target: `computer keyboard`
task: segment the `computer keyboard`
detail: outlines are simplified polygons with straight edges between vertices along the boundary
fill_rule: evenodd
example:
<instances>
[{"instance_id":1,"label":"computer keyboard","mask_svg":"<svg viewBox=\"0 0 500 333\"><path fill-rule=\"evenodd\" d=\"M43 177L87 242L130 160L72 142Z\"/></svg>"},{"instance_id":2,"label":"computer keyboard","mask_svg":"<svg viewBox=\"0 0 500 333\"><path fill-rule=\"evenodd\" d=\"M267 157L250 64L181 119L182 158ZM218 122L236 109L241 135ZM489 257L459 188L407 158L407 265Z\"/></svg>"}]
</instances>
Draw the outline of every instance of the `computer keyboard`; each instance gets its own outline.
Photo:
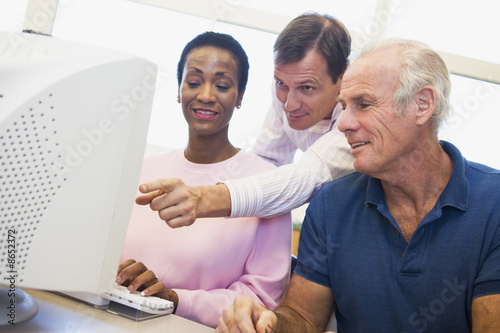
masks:
<instances>
[{"instance_id":1,"label":"computer keyboard","mask_svg":"<svg viewBox=\"0 0 500 333\"><path fill-rule=\"evenodd\" d=\"M155 314L169 314L173 312L174 308L173 302L154 296L142 296L138 291L130 293L124 286L118 285L111 290L101 293L102 296L110 300L145 312Z\"/></svg>"}]
</instances>

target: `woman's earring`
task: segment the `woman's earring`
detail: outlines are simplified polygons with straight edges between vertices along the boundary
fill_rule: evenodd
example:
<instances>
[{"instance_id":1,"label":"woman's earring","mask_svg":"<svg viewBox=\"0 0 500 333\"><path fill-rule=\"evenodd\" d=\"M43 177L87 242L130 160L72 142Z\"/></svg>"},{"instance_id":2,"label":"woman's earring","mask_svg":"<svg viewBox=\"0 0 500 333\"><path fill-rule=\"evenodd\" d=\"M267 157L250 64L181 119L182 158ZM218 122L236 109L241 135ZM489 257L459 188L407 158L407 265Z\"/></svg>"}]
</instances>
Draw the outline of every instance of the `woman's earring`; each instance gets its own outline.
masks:
<instances>
[{"instance_id":1,"label":"woman's earring","mask_svg":"<svg viewBox=\"0 0 500 333\"><path fill-rule=\"evenodd\" d=\"M238 109L242 108L241 107L241 104L240 104L235 107Z\"/></svg>"},{"instance_id":2,"label":"woman's earring","mask_svg":"<svg viewBox=\"0 0 500 333\"><path fill-rule=\"evenodd\" d=\"M177 102L180 103L181 101L180 100L180 96L177 96Z\"/></svg>"}]
</instances>

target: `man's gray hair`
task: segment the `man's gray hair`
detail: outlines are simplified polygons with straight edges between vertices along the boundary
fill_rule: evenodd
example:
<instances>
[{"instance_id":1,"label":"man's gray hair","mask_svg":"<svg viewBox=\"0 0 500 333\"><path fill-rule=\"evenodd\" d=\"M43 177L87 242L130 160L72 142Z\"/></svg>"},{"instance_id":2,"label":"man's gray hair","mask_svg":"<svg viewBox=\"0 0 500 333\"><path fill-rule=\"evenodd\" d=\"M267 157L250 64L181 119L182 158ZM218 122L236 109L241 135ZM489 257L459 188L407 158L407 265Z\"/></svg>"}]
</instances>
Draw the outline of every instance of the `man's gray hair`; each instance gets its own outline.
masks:
<instances>
[{"instance_id":1,"label":"man's gray hair","mask_svg":"<svg viewBox=\"0 0 500 333\"><path fill-rule=\"evenodd\" d=\"M358 59L376 52L389 49L397 49L402 61L399 77L399 82L394 95L394 104L400 111L405 110L414 97L418 90L427 85L433 86L436 90L437 94L437 104L435 112L431 119L433 128L436 134L440 126L446 118L450 109L449 97L451 89L451 84L448 69L443 59L427 45L416 41L394 38L371 42L360 52Z\"/></svg>"}]
</instances>

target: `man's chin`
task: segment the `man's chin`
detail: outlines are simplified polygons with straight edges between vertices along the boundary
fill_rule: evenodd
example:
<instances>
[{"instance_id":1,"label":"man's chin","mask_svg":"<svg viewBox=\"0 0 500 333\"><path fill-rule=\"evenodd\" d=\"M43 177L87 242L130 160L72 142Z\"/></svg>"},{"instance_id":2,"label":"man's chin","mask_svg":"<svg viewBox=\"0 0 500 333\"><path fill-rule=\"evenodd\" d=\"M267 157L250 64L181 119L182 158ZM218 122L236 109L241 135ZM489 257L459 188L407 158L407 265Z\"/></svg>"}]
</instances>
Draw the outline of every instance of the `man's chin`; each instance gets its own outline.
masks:
<instances>
[{"instance_id":1,"label":"man's chin","mask_svg":"<svg viewBox=\"0 0 500 333\"><path fill-rule=\"evenodd\" d=\"M305 130L311 127L314 124L310 124L305 121L303 120L305 119L296 120L288 118L288 123L291 128L295 130Z\"/></svg>"}]
</instances>

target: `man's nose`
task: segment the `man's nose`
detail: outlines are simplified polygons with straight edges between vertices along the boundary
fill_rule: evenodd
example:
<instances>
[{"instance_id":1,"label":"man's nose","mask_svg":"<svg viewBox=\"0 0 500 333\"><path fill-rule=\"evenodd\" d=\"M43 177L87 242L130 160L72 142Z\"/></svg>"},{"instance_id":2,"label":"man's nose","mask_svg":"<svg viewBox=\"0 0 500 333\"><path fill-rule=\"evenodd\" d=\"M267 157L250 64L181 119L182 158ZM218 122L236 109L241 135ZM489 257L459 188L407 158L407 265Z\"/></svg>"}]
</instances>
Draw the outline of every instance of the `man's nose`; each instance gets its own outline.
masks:
<instances>
[{"instance_id":1,"label":"man's nose","mask_svg":"<svg viewBox=\"0 0 500 333\"><path fill-rule=\"evenodd\" d=\"M356 118L352 111L347 107L344 107L344 109L341 117L338 124L338 128L341 132L345 133L347 131L352 130L354 131L359 129L359 123Z\"/></svg>"},{"instance_id":2,"label":"man's nose","mask_svg":"<svg viewBox=\"0 0 500 333\"><path fill-rule=\"evenodd\" d=\"M292 91L288 91L287 95L286 96L286 100L284 103L285 111L290 112L300 109L301 103L299 96L297 96L297 94Z\"/></svg>"}]
</instances>

